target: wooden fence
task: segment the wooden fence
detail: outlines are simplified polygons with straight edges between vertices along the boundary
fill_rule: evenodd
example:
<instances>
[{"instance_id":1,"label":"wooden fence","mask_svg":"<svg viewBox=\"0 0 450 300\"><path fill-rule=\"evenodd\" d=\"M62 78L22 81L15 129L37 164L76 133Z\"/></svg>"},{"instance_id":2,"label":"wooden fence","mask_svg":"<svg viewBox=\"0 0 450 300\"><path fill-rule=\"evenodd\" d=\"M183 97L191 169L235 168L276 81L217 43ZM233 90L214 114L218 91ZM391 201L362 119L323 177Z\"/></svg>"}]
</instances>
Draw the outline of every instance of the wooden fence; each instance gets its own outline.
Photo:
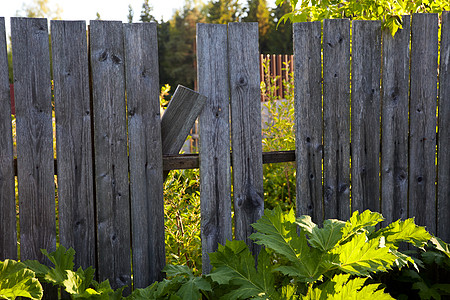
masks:
<instances>
[{"instance_id":1,"label":"wooden fence","mask_svg":"<svg viewBox=\"0 0 450 300\"><path fill-rule=\"evenodd\" d=\"M449 242L450 238L450 65L450 12L443 13L439 57L438 14L420 14L405 18L403 28L394 38L375 21L324 20L322 33L320 22L294 24L296 152L262 153L260 79L257 23L234 23L227 25L199 24L197 28L197 48L199 92L208 98L199 117L199 155L163 156L162 134L158 103L158 62L155 24L125 24L107 21L91 21L88 44L85 22L51 21L51 39L56 125L59 238L62 245L73 248L77 251L76 266L95 266L99 280L109 279L113 286L130 285L133 276L134 287L142 287L161 277L160 270L164 265L163 170L200 167L201 211L201 231L204 273L210 270L207 254L232 237L231 170L232 166L235 228L234 238L246 240L254 253L259 250L248 238L252 230L250 225L262 215L264 206L262 163L297 160L297 213L311 215L317 223L326 218L348 218L353 210L369 209L382 212L388 221L415 215L417 222ZM17 174L14 169L9 90L4 20L0 19L0 181L0 259L17 258L16 217L14 179L17 175L20 218L20 259L43 259L40 248L52 250L56 247L54 164L52 145L52 124L48 20L13 18L11 23L17 132ZM167 121L169 128L184 119L184 114L173 114L178 121Z\"/></svg>"}]
</instances>

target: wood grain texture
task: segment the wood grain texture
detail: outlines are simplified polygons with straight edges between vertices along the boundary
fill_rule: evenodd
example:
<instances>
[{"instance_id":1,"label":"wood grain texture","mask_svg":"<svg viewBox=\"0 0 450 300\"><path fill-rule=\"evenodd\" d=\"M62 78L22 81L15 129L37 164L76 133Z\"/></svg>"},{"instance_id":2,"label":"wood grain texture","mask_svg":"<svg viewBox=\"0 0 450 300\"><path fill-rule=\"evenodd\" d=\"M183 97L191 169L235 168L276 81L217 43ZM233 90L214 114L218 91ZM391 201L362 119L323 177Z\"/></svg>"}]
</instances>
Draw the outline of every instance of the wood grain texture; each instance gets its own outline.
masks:
<instances>
[{"instance_id":1,"label":"wood grain texture","mask_svg":"<svg viewBox=\"0 0 450 300\"><path fill-rule=\"evenodd\" d=\"M409 178L409 217L415 217L416 224L427 227L427 230L434 234L436 233L436 192L435 188L436 172L435 158L436 144L436 123L438 48L438 14L414 14L412 18L411 51L411 65L410 112L410 138L409 149L410 153Z\"/></svg>"},{"instance_id":2,"label":"wood grain texture","mask_svg":"<svg viewBox=\"0 0 450 300\"><path fill-rule=\"evenodd\" d=\"M162 270L165 264L164 215L161 128L159 97L159 82L157 36L157 30L156 23L142 23L138 24L124 24L126 84L128 113L128 126L129 148L132 238L133 262L133 280L135 288L143 288L158 280L162 280Z\"/></svg>"},{"instance_id":3,"label":"wood grain texture","mask_svg":"<svg viewBox=\"0 0 450 300\"><path fill-rule=\"evenodd\" d=\"M90 266L95 267L95 255L96 251L95 234L94 199L92 153L91 130L91 116L89 86L88 53L87 48L86 25L84 21L71 22L67 21L51 21L55 111L56 123L58 185L60 243L66 247L72 247L76 251L75 262L75 268L81 267L86 268Z\"/></svg>"},{"instance_id":4,"label":"wood grain texture","mask_svg":"<svg viewBox=\"0 0 450 300\"><path fill-rule=\"evenodd\" d=\"M263 191L262 146L260 88L258 34L258 23L229 23L228 28L228 45L231 100L231 119L233 174L233 187L235 218L235 237L239 240L245 240L253 254L259 253L259 247L249 239L250 234L254 231L250 224L254 223L262 216L264 208Z\"/></svg>"},{"instance_id":5,"label":"wood grain texture","mask_svg":"<svg viewBox=\"0 0 450 300\"><path fill-rule=\"evenodd\" d=\"M230 148L229 101L228 72L227 41L227 25L197 24L197 63L199 92L209 98L199 118L199 129L200 141L199 145L200 161L201 233L202 245L202 273L207 275L211 270L208 254L217 250L218 243L225 244L226 240L232 240L231 201Z\"/></svg>"},{"instance_id":6,"label":"wood grain texture","mask_svg":"<svg viewBox=\"0 0 450 300\"><path fill-rule=\"evenodd\" d=\"M317 224L323 222L323 197L322 174L322 154L323 150L322 137L323 132L322 109L322 74L321 51L321 22L303 22L294 24L294 44L295 104L296 141L297 163L297 175L296 179L297 195L297 215L310 215Z\"/></svg>"},{"instance_id":7,"label":"wood grain texture","mask_svg":"<svg viewBox=\"0 0 450 300\"><path fill-rule=\"evenodd\" d=\"M11 259L17 260L17 246L16 223L15 190L13 162L13 146L12 133L10 88L9 84L7 51L5 25L5 20L2 16L0 19L0 221L0 252L0 260Z\"/></svg>"},{"instance_id":8,"label":"wood grain texture","mask_svg":"<svg viewBox=\"0 0 450 300\"><path fill-rule=\"evenodd\" d=\"M350 20L324 20L323 27L323 69L324 141L324 160L323 165L324 171L324 219L332 218L348 219L350 215L350 94Z\"/></svg>"},{"instance_id":9,"label":"wood grain texture","mask_svg":"<svg viewBox=\"0 0 450 300\"><path fill-rule=\"evenodd\" d=\"M408 95L409 91L410 31L410 16L403 16L403 29L397 31L394 38L389 30L383 30L382 35L383 42L382 77L382 135L381 168L381 211L387 224L400 219L407 219L408 175L408 132L409 128L408 119L409 99Z\"/></svg>"},{"instance_id":10,"label":"wood grain texture","mask_svg":"<svg viewBox=\"0 0 450 300\"><path fill-rule=\"evenodd\" d=\"M183 86L179 85L178 86L168 106L163 115L161 122L161 129L163 154L178 154L186 140L197 118L205 105L207 97Z\"/></svg>"},{"instance_id":11,"label":"wood grain texture","mask_svg":"<svg viewBox=\"0 0 450 300\"><path fill-rule=\"evenodd\" d=\"M98 276L100 281L109 279L112 287L117 288L124 285L131 286L130 229L130 215L127 144L125 94L123 35L122 23L111 21L91 21L90 30L90 57L94 120L95 177L97 209ZM126 292L131 289L127 288Z\"/></svg>"},{"instance_id":12,"label":"wood grain texture","mask_svg":"<svg viewBox=\"0 0 450 300\"><path fill-rule=\"evenodd\" d=\"M374 211L380 211L380 180L379 176L380 168L380 116L381 112L380 93L381 59L381 21L367 21L355 20L352 24L352 69L351 120L352 124L351 131L351 160L352 196L351 207L352 211L363 211L367 209Z\"/></svg>"},{"instance_id":13,"label":"wood grain texture","mask_svg":"<svg viewBox=\"0 0 450 300\"><path fill-rule=\"evenodd\" d=\"M36 259L44 263L49 263L39 249L45 249L49 252L54 251L56 247L55 192L52 139L52 118L50 68L49 41L47 19L40 19L11 18L11 22L14 77L14 85L16 116L16 126L18 169L18 183L20 218L20 228L21 260Z\"/></svg>"},{"instance_id":14,"label":"wood grain texture","mask_svg":"<svg viewBox=\"0 0 450 300\"><path fill-rule=\"evenodd\" d=\"M442 12L441 35L441 44L439 82L439 125L438 177L438 202L437 235L448 243L450 240L450 178L450 151L447 150L450 149L450 12Z\"/></svg>"}]
</instances>

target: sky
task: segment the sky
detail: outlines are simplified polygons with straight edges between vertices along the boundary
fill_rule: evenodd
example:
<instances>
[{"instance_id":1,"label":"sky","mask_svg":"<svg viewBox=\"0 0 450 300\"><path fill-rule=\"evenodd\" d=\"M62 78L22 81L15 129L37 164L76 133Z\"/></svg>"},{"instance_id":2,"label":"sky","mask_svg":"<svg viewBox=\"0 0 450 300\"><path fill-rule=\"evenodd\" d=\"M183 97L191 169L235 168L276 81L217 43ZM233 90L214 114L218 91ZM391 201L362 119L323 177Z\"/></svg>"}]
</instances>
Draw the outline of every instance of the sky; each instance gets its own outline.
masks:
<instances>
[{"instance_id":1,"label":"sky","mask_svg":"<svg viewBox=\"0 0 450 300\"><path fill-rule=\"evenodd\" d=\"M138 23L143 0L56 0L49 0L52 5L58 5L63 10L61 15L63 20L84 20L88 22L95 19L98 12L103 20L114 20L126 22L128 13L128 5L132 6L134 13L134 21ZM183 7L185 0L150 0L149 2L153 7L153 14L157 20L164 18L164 20L169 20L175 11ZM0 17L4 17L8 35L9 29L10 18L16 16L17 12L21 10L24 4L29 4L34 2L31 0L1 0Z\"/></svg>"}]
</instances>

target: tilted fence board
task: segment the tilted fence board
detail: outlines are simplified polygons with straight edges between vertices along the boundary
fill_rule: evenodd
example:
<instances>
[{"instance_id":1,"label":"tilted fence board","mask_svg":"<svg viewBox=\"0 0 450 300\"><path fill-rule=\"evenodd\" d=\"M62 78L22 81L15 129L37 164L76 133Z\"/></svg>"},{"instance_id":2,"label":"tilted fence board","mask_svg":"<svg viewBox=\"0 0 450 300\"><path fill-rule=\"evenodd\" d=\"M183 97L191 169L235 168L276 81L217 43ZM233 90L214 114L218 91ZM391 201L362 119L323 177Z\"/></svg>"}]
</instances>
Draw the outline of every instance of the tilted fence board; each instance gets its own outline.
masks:
<instances>
[{"instance_id":1,"label":"tilted fence board","mask_svg":"<svg viewBox=\"0 0 450 300\"><path fill-rule=\"evenodd\" d=\"M324 219L332 218L347 219L350 215L350 94L350 20L324 20L323 27L323 100L324 109L324 160L323 165L324 171Z\"/></svg>"},{"instance_id":2,"label":"tilted fence board","mask_svg":"<svg viewBox=\"0 0 450 300\"><path fill-rule=\"evenodd\" d=\"M355 20L352 24L352 45L351 120L351 176L352 190L351 205L352 211L358 210L361 212L367 209L374 211L380 211L380 184L379 177L380 165L379 161L380 149L380 103L381 25L381 21L367 21Z\"/></svg>"},{"instance_id":3,"label":"tilted fence board","mask_svg":"<svg viewBox=\"0 0 450 300\"><path fill-rule=\"evenodd\" d=\"M65 21L52 21L51 23L55 112L56 124L57 166L60 244L67 248L71 247L76 251L75 262L75 268L81 267L86 268L90 266L95 267L95 255L96 251L95 236L94 201L92 154L91 129L91 116L89 86L88 53L87 48L86 25L84 21L69 22Z\"/></svg>"},{"instance_id":4,"label":"tilted fence board","mask_svg":"<svg viewBox=\"0 0 450 300\"><path fill-rule=\"evenodd\" d=\"M297 215L310 215L315 222L321 223L323 220L323 199L322 176L322 154L323 150L322 139L323 130L322 113L322 77L321 54L321 22L303 22L294 24L294 50L295 79L295 121L296 127L297 179Z\"/></svg>"},{"instance_id":5,"label":"tilted fence board","mask_svg":"<svg viewBox=\"0 0 450 300\"><path fill-rule=\"evenodd\" d=\"M436 193L435 189L436 171L435 159L436 143L436 123L438 48L438 14L414 14L412 18L411 51L411 63L410 112L410 143L409 149L410 153L409 176L409 217L415 216L415 220L418 225L426 226L431 233L436 233Z\"/></svg>"},{"instance_id":6,"label":"tilted fence board","mask_svg":"<svg viewBox=\"0 0 450 300\"><path fill-rule=\"evenodd\" d=\"M394 38L388 29L383 30L382 35L383 44L382 75L382 124L381 179L381 211L386 220L386 223L390 223L399 219L407 219L408 191L408 139L409 81L410 37L410 16L404 16L402 25L403 29L397 31Z\"/></svg>"},{"instance_id":7,"label":"tilted fence board","mask_svg":"<svg viewBox=\"0 0 450 300\"><path fill-rule=\"evenodd\" d=\"M207 101L199 117L199 129L200 139L199 143L200 163L200 183L201 217L202 263L202 273L207 275L211 270L208 254L217 250L218 244L225 244L226 240L232 240L231 199L230 150L229 99L228 73L227 38L227 25L217 24L197 24L197 63L199 92L207 97Z\"/></svg>"},{"instance_id":8,"label":"tilted fence board","mask_svg":"<svg viewBox=\"0 0 450 300\"><path fill-rule=\"evenodd\" d=\"M437 235L445 241L450 243L450 183L450 106L450 12L444 12L442 15L440 57L439 88L439 132L438 163L438 202Z\"/></svg>"},{"instance_id":9,"label":"tilted fence board","mask_svg":"<svg viewBox=\"0 0 450 300\"><path fill-rule=\"evenodd\" d=\"M0 17L0 221L0 260L11 259L17 260L16 210L15 201L15 192L13 156L13 144L12 133L10 91L8 72L8 67L5 24L5 19Z\"/></svg>"},{"instance_id":10,"label":"tilted fence board","mask_svg":"<svg viewBox=\"0 0 450 300\"><path fill-rule=\"evenodd\" d=\"M156 23L142 23L140 24L124 24L126 85L128 114L128 126L130 177L132 239L133 261L133 282L135 288L142 288L146 287L156 280L162 280L162 272L165 262L164 219L162 148L159 97L159 79L158 64L157 31Z\"/></svg>"},{"instance_id":11,"label":"tilted fence board","mask_svg":"<svg viewBox=\"0 0 450 300\"><path fill-rule=\"evenodd\" d=\"M161 133L163 137L162 146L164 154L178 154L186 140L187 137L202 109L206 102L206 97L203 95L183 86L179 85L176 90L166 110L163 115L161 122Z\"/></svg>"},{"instance_id":12,"label":"tilted fence board","mask_svg":"<svg viewBox=\"0 0 450 300\"><path fill-rule=\"evenodd\" d=\"M229 23L228 28L228 46L231 100L231 121L233 172L233 187L235 218L235 238L241 240L245 240L254 255L259 251L259 247L248 238L254 229L249 225L254 223L262 216L264 208L262 156L261 110L260 93L260 78L258 70L259 55L258 50L258 23Z\"/></svg>"},{"instance_id":13,"label":"tilted fence board","mask_svg":"<svg viewBox=\"0 0 450 300\"><path fill-rule=\"evenodd\" d=\"M14 90L15 96L18 172L18 189L20 216L20 246L21 260L34 259L47 263L48 261L39 249L45 249L49 252L54 251L56 246L55 191L52 139L52 116L49 43L47 19L40 19L11 18L13 64L14 70Z\"/></svg>"},{"instance_id":14,"label":"tilted fence board","mask_svg":"<svg viewBox=\"0 0 450 300\"><path fill-rule=\"evenodd\" d=\"M126 119L123 37L123 26L121 22L109 21L92 21L90 27L90 61L92 77L92 86L94 121L95 177L97 217L98 274L101 281L109 279L112 287L117 288L124 285L131 286L130 229L130 211L129 194Z\"/></svg>"}]
</instances>

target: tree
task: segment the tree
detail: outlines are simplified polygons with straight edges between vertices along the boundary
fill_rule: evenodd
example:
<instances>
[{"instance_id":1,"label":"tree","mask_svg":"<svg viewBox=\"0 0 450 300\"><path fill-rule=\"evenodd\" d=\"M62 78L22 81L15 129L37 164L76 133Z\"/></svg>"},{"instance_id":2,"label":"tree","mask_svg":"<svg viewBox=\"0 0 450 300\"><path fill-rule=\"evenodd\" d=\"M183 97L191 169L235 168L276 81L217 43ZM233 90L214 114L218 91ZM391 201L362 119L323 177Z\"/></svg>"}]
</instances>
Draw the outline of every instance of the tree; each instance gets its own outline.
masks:
<instances>
[{"instance_id":1,"label":"tree","mask_svg":"<svg viewBox=\"0 0 450 300\"><path fill-rule=\"evenodd\" d=\"M127 17L128 23L133 23L133 18L134 14L131 4L129 4L128 9L128 13Z\"/></svg>"},{"instance_id":2,"label":"tree","mask_svg":"<svg viewBox=\"0 0 450 300\"><path fill-rule=\"evenodd\" d=\"M195 88L196 72L195 60L196 50L196 24L204 21L204 17L202 14L202 7L198 2L186 0L183 9L176 11L174 16L170 21L168 40L163 42L166 50L163 57L160 57L161 68L165 70L168 77L168 82L171 86L175 86L179 83L191 88Z\"/></svg>"},{"instance_id":3,"label":"tree","mask_svg":"<svg viewBox=\"0 0 450 300\"><path fill-rule=\"evenodd\" d=\"M286 23L284 22L278 23L282 16L290 12L291 10L290 4L286 2L281 5L271 10L272 22L271 24L272 28L269 35L269 41L267 44L267 48L262 51L264 53L293 54L293 41L292 37L293 35L292 24Z\"/></svg>"},{"instance_id":4,"label":"tree","mask_svg":"<svg viewBox=\"0 0 450 300\"><path fill-rule=\"evenodd\" d=\"M226 24L230 22L235 22L240 21L242 14L242 10L238 0L211 0L206 6L206 20L210 23Z\"/></svg>"},{"instance_id":5,"label":"tree","mask_svg":"<svg viewBox=\"0 0 450 300\"><path fill-rule=\"evenodd\" d=\"M450 10L450 4L448 0L439 0L431 1L427 0L411 1L386 0L382 1L376 0L339 0L335 1L323 0L319 0L315 1L315 5L311 6L309 0L277 0L277 5L281 5L287 2L291 8L290 12L282 16L281 21L299 22L320 20L332 18L347 18L359 20L382 20L383 28L389 28L393 36L397 30L401 28L402 15L410 15L414 13L439 13L445 10Z\"/></svg>"},{"instance_id":6,"label":"tree","mask_svg":"<svg viewBox=\"0 0 450 300\"><path fill-rule=\"evenodd\" d=\"M258 22L259 34L259 40L261 52L262 51L268 50L269 34L272 29L271 26L272 19L271 18L270 12L267 7L267 0L248 0L246 9L247 15L243 19L243 21L248 22Z\"/></svg>"},{"instance_id":7,"label":"tree","mask_svg":"<svg viewBox=\"0 0 450 300\"><path fill-rule=\"evenodd\" d=\"M34 0L33 2L27 5L22 3L22 9L16 12L16 15L25 17L34 18L42 18L57 19L61 19L61 15L62 11L61 6L57 5L52 9L50 5L49 0Z\"/></svg>"},{"instance_id":8,"label":"tree","mask_svg":"<svg viewBox=\"0 0 450 300\"><path fill-rule=\"evenodd\" d=\"M140 18L140 21L143 22L150 22L155 21L156 23L156 18L150 13L153 11L153 7L149 4L149 0L144 0L144 4L143 2Z\"/></svg>"}]
</instances>

